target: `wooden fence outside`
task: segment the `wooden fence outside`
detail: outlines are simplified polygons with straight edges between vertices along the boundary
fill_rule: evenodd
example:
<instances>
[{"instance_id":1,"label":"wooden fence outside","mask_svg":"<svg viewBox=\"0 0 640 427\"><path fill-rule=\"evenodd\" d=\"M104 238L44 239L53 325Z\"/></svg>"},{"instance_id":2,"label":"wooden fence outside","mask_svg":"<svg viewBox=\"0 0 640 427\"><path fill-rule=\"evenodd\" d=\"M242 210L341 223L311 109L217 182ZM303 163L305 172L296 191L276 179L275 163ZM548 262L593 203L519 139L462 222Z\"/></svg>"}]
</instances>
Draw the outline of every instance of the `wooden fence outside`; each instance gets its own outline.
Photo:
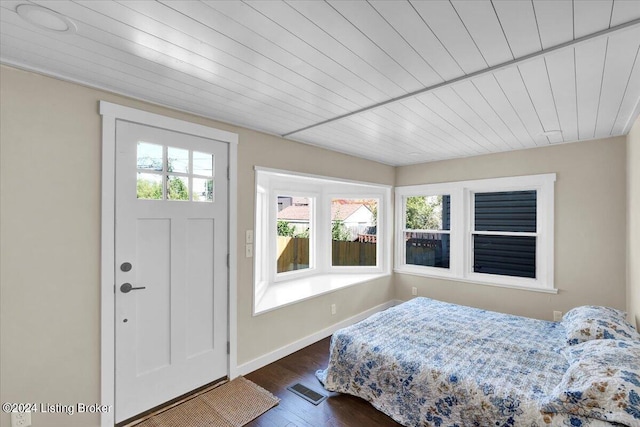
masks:
<instances>
[{"instance_id":1,"label":"wooden fence outside","mask_svg":"<svg viewBox=\"0 0 640 427\"><path fill-rule=\"evenodd\" d=\"M353 241L332 241L332 266L375 266L376 264L377 247L376 243Z\"/></svg>"},{"instance_id":2,"label":"wooden fence outside","mask_svg":"<svg viewBox=\"0 0 640 427\"><path fill-rule=\"evenodd\" d=\"M332 261L334 266L375 266L377 245L369 242L332 241ZM277 271L278 273L308 268L309 264L309 238L300 238L277 236Z\"/></svg>"}]
</instances>

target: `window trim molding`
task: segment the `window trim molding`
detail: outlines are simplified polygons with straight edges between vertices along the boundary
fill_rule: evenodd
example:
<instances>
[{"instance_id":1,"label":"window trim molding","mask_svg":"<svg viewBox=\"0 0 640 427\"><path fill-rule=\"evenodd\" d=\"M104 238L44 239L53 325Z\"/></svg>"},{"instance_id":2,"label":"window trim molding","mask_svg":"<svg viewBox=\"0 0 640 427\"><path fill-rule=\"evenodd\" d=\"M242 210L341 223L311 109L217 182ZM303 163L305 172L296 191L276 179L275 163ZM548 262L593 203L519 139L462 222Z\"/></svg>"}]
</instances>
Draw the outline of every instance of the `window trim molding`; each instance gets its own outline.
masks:
<instances>
[{"instance_id":1,"label":"window trim molding","mask_svg":"<svg viewBox=\"0 0 640 427\"><path fill-rule=\"evenodd\" d=\"M537 291L557 293L554 282L554 201L556 173L472 180L396 187L395 193L396 225L395 243L396 247L394 272L466 282ZM537 190L536 239L536 279L478 273L472 272L473 249L472 245L473 223L473 194L480 192ZM421 195L425 196L447 194L451 195L450 265L449 269L434 267L410 265L405 263L404 226L406 222L404 201L406 197Z\"/></svg>"}]
</instances>

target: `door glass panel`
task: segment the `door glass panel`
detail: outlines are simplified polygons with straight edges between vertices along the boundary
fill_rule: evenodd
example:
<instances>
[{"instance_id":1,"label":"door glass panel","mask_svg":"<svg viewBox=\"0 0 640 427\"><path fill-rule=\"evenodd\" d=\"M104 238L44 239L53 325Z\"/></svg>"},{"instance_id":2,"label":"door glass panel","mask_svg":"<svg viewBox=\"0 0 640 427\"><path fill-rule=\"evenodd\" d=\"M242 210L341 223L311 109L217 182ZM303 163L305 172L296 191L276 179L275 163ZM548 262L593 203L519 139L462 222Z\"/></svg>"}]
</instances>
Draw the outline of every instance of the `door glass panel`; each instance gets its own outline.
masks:
<instances>
[{"instance_id":1,"label":"door glass panel","mask_svg":"<svg viewBox=\"0 0 640 427\"><path fill-rule=\"evenodd\" d=\"M188 178L186 177L169 175L167 178L167 200L189 200L189 193Z\"/></svg>"},{"instance_id":2,"label":"door glass panel","mask_svg":"<svg viewBox=\"0 0 640 427\"><path fill-rule=\"evenodd\" d=\"M188 150L172 147L167 148L168 161L167 170L168 172L189 173L189 152Z\"/></svg>"},{"instance_id":3,"label":"door glass panel","mask_svg":"<svg viewBox=\"0 0 640 427\"><path fill-rule=\"evenodd\" d=\"M213 170L214 160L214 156L211 154L193 151L193 174L197 175L210 176L214 176Z\"/></svg>"},{"instance_id":4,"label":"door glass panel","mask_svg":"<svg viewBox=\"0 0 640 427\"><path fill-rule=\"evenodd\" d=\"M149 173L142 173L138 172L137 177L137 199L143 199L160 200L163 198L162 175Z\"/></svg>"},{"instance_id":5,"label":"door glass panel","mask_svg":"<svg viewBox=\"0 0 640 427\"><path fill-rule=\"evenodd\" d=\"M213 179L193 178L193 187L192 200L198 202L213 202L213 192L214 184Z\"/></svg>"},{"instance_id":6,"label":"door glass panel","mask_svg":"<svg viewBox=\"0 0 640 427\"><path fill-rule=\"evenodd\" d=\"M138 142L137 147L137 168L140 169L149 170L162 171L163 159L163 149L162 145L153 144L144 142Z\"/></svg>"}]
</instances>

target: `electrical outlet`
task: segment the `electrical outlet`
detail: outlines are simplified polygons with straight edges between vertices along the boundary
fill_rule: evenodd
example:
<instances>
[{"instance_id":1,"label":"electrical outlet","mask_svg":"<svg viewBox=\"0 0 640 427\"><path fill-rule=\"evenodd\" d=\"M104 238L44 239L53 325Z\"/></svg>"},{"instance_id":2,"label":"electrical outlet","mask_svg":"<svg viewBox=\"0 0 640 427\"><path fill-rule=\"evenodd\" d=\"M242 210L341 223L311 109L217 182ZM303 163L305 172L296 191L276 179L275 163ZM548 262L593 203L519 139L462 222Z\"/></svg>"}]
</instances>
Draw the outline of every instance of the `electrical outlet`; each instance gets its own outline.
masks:
<instances>
[{"instance_id":1,"label":"electrical outlet","mask_svg":"<svg viewBox=\"0 0 640 427\"><path fill-rule=\"evenodd\" d=\"M413 296L417 296L417 287L412 287L412 294Z\"/></svg>"},{"instance_id":2,"label":"electrical outlet","mask_svg":"<svg viewBox=\"0 0 640 427\"><path fill-rule=\"evenodd\" d=\"M334 315L337 313L337 309L336 304L331 304L331 314Z\"/></svg>"},{"instance_id":3,"label":"electrical outlet","mask_svg":"<svg viewBox=\"0 0 640 427\"><path fill-rule=\"evenodd\" d=\"M31 412L11 412L11 427L28 427L32 425L31 420Z\"/></svg>"},{"instance_id":4,"label":"electrical outlet","mask_svg":"<svg viewBox=\"0 0 640 427\"><path fill-rule=\"evenodd\" d=\"M557 322L562 320L563 313L560 311L553 311L553 320Z\"/></svg>"},{"instance_id":5,"label":"electrical outlet","mask_svg":"<svg viewBox=\"0 0 640 427\"><path fill-rule=\"evenodd\" d=\"M246 236L245 243L248 244L253 244L254 240L254 237L253 230L246 230Z\"/></svg>"}]
</instances>

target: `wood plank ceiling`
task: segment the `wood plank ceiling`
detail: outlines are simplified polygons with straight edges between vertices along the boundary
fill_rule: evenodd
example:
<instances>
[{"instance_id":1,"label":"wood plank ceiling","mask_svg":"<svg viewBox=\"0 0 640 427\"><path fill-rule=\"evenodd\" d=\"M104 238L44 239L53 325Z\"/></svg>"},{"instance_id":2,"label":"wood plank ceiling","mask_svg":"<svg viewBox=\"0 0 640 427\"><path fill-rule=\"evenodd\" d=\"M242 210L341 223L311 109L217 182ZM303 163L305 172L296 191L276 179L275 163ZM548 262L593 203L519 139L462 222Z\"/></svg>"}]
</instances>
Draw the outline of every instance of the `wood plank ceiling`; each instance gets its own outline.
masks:
<instances>
[{"instance_id":1,"label":"wood plank ceiling","mask_svg":"<svg viewBox=\"0 0 640 427\"><path fill-rule=\"evenodd\" d=\"M640 111L640 0L567 0L337 1L129 1L8 1L0 2L0 62L40 72L303 142L393 165L402 165L626 134ZM70 19L78 31L64 32L43 29L24 20L15 10L21 4L41 5Z\"/></svg>"}]
</instances>

